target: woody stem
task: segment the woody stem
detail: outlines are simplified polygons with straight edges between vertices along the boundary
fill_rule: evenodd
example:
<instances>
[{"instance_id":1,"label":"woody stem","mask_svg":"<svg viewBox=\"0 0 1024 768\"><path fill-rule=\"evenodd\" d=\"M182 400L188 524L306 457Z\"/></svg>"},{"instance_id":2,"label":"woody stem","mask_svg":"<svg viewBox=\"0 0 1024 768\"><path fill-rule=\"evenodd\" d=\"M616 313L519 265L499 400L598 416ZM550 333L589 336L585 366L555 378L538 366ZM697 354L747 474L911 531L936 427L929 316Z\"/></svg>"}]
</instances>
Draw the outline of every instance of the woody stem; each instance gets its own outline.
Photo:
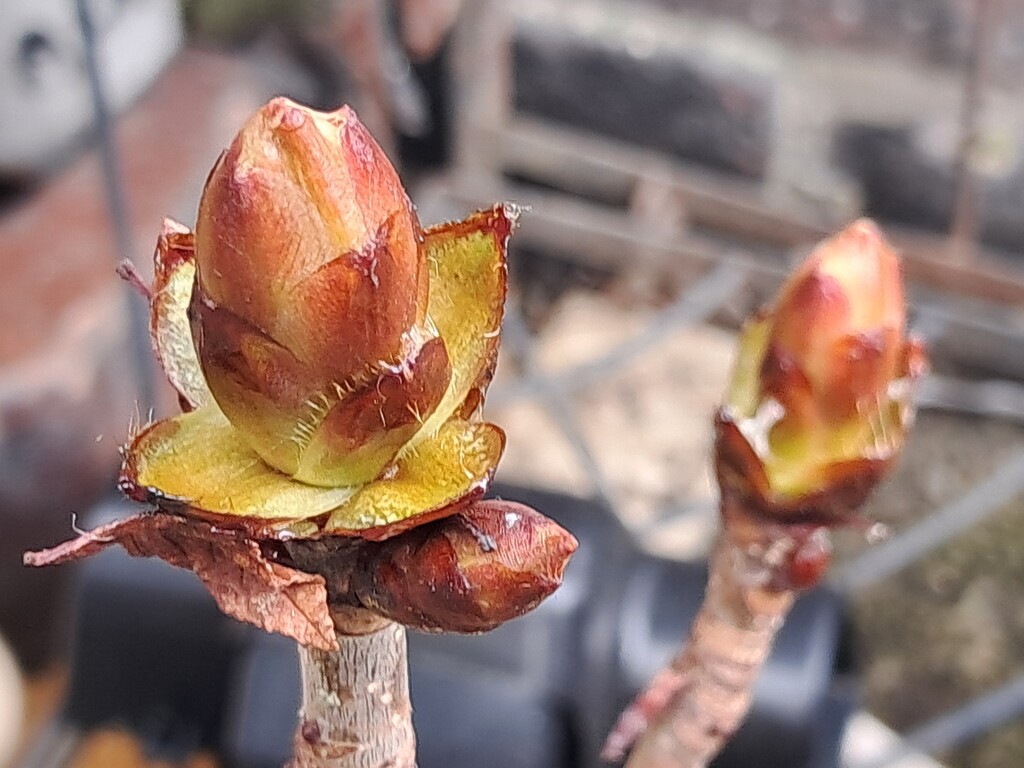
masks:
<instances>
[{"instance_id":1,"label":"woody stem","mask_svg":"<svg viewBox=\"0 0 1024 768\"><path fill-rule=\"evenodd\" d=\"M618 760L633 746L627 768L704 768L737 729L749 709L754 680L770 652L775 637L798 593L785 572L785 564L807 539L781 526L765 524L733 506L737 501L723 501L723 528L709 562L709 578L703 602L690 628L689 641L625 711L607 741L603 755L608 760Z\"/></svg>"},{"instance_id":2,"label":"woody stem","mask_svg":"<svg viewBox=\"0 0 1024 768\"><path fill-rule=\"evenodd\" d=\"M339 650L330 652L299 646L303 694L298 726L294 738L294 753L289 768L414 768L416 743L411 717L412 711L409 695L406 632L403 626L385 620L349 615L339 617L336 613L335 620Z\"/></svg>"}]
</instances>

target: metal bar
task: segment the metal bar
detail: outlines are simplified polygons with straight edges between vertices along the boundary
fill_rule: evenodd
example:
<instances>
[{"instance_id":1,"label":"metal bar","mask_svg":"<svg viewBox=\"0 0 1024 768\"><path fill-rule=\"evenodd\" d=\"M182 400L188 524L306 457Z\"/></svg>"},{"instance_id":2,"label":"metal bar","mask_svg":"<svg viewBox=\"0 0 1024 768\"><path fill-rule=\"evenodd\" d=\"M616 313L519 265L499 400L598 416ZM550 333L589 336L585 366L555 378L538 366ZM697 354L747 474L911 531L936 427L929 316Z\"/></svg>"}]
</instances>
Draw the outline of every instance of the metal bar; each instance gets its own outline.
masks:
<instances>
[{"instance_id":1,"label":"metal bar","mask_svg":"<svg viewBox=\"0 0 1024 768\"><path fill-rule=\"evenodd\" d=\"M951 235L955 258L962 262L970 260L975 254L980 228L980 181L973 165L979 137L979 113L982 107L983 90L989 77L993 54L993 47L990 42L996 8L994 0L975 0L973 4L973 22L961 106L959 147L955 167L955 194L952 218Z\"/></svg>"},{"instance_id":2,"label":"metal bar","mask_svg":"<svg viewBox=\"0 0 1024 768\"><path fill-rule=\"evenodd\" d=\"M610 509L614 510L614 496L611 486L592 451L572 410L572 401L563 393L553 388L549 379L536 369L532 337L517 306L511 304L506 313L503 331L517 356L523 373L519 380L528 382L528 388L540 405L554 421L576 455L584 471L588 476L598 499ZM505 403L495 402L495 398L489 397L489 403L500 406Z\"/></svg>"},{"instance_id":3,"label":"metal bar","mask_svg":"<svg viewBox=\"0 0 1024 768\"><path fill-rule=\"evenodd\" d=\"M610 195L629 188L652 167L658 167L659 178L676 190L694 224L758 243L783 248L807 247L831 233L838 223L824 221L803 210L778 208L766 200L755 183L724 178L706 170L612 140L595 137L517 117L494 129L489 145L504 156L505 166L559 187L598 189ZM1003 254L980 249L969 264L948 257L952 241L948 237L902 227L886 227L894 244L903 252L906 274L915 280L959 295L970 295L1005 304L1018 304L1024 300L1024 272Z\"/></svg>"},{"instance_id":4,"label":"metal bar","mask_svg":"<svg viewBox=\"0 0 1024 768\"><path fill-rule=\"evenodd\" d=\"M699 280L668 308L659 312L654 322L634 337L614 347L601 357L553 377L553 385L564 390L577 390L589 386L628 364L652 347L663 341L680 328L706 320L747 284L747 272L730 264L721 264Z\"/></svg>"},{"instance_id":5,"label":"metal bar","mask_svg":"<svg viewBox=\"0 0 1024 768\"><path fill-rule=\"evenodd\" d=\"M836 222L818 221L811 209L779 208L766 198L756 183L734 179L649 149L519 115L493 126L490 144L508 168L559 187L591 189L608 195L623 196L643 177L655 172L679 194L692 218L711 228L721 228L734 234L764 243L785 247L813 243L831 230Z\"/></svg>"},{"instance_id":6,"label":"metal bar","mask_svg":"<svg viewBox=\"0 0 1024 768\"><path fill-rule=\"evenodd\" d=\"M556 423L569 443L589 478L599 501L609 509L617 511L614 492L608 479L592 451L584 433L573 411L571 399L556 391L549 390L540 398L544 408Z\"/></svg>"},{"instance_id":7,"label":"metal bar","mask_svg":"<svg viewBox=\"0 0 1024 768\"><path fill-rule=\"evenodd\" d=\"M533 339L518 304L509 301L507 306L502 326L502 339L503 347L512 353L519 364L521 371L521 378L533 375L536 369ZM493 399L489 397L488 401L493 403Z\"/></svg>"},{"instance_id":8,"label":"metal bar","mask_svg":"<svg viewBox=\"0 0 1024 768\"><path fill-rule=\"evenodd\" d=\"M887 758L904 745L903 737L891 729L867 711L861 710L853 713L848 722L842 740L840 759L838 768L862 768L876 762L883 757ZM903 756L898 762L890 764L887 768L945 768L933 758L918 751L911 751Z\"/></svg>"},{"instance_id":9,"label":"metal bar","mask_svg":"<svg viewBox=\"0 0 1024 768\"><path fill-rule=\"evenodd\" d=\"M993 729L1024 713L1024 673L999 688L981 696L952 712L934 719L914 730L906 737L907 746L931 753L943 751L964 743L982 733Z\"/></svg>"},{"instance_id":10,"label":"metal bar","mask_svg":"<svg viewBox=\"0 0 1024 768\"><path fill-rule=\"evenodd\" d=\"M872 548L851 562L833 572L832 581L841 591L850 592L873 585L905 567L983 520L1024 491L1024 449L1014 454L986 479L975 485L959 498L930 515L913 527L884 544Z\"/></svg>"},{"instance_id":11,"label":"metal bar","mask_svg":"<svg viewBox=\"0 0 1024 768\"><path fill-rule=\"evenodd\" d=\"M516 240L557 250L581 261L611 268L623 268L623 252L635 253L640 247L653 254L636 262L637 266L670 269L673 264L685 260L710 263L728 263L748 271L760 280L780 282L790 273L781 259L766 258L765 254L726 245L708 236L690 233L671 242L652 237L638 227L631 217L617 209L600 207L563 194L556 194L519 185L486 183L479 179L473 180L462 179L457 186L438 187L434 192L462 204L479 205L495 199L516 199L533 205ZM966 285L965 294L989 292L995 301L1012 303L1014 307L1024 300L1024 273L1001 267L968 273L923 254L940 252L944 240L937 236L897 229L895 239L897 246L908 244L915 255L913 264L904 263L913 274L937 271L944 273L943 280L958 281ZM948 325L967 328L1002 338L1008 335L1017 338L1010 327L979 316L975 313L951 309L931 300L918 302L921 311Z\"/></svg>"},{"instance_id":12,"label":"metal bar","mask_svg":"<svg viewBox=\"0 0 1024 768\"><path fill-rule=\"evenodd\" d=\"M88 0L76 0L77 14L85 52L85 62L90 84L108 214L115 237L118 262L130 259L133 250L112 122L104 89L97 50L96 31L90 12ZM143 418L154 402L154 388L146 306L129 296L127 307L129 326L131 355L136 376L140 408Z\"/></svg>"},{"instance_id":13,"label":"metal bar","mask_svg":"<svg viewBox=\"0 0 1024 768\"><path fill-rule=\"evenodd\" d=\"M914 308L914 315L912 320L909 324L911 333L925 340L930 344L942 338L949 326L950 316L931 311L931 307L918 305Z\"/></svg>"},{"instance_id":14,"label":"metal bar","mask_svg":"<svg viewBox=\"0 0 1024 768\"><path fill-rule=\"evenodd\" d=\"M1012 720L1024 712L1024 675L1020 675L1006 684L969 702L965 705L951 712L940 716L915 729L904 738L900 746L879 759L855 765L849 768L885 768L916 751L935 753L955 747Z\"/></svg>"},{"instance_id":15,"label":"metal bar","mask_svg":"<svg viewBox=\"0 0 1024 768\"><path fill-rule=\"evenodd\" d=\"M511 108L512 90L512 40L514 20L498 0L475 0L464 4L453 34L452 61L455 81L459 87L454 88L453 128L455 136L455 173L486 172L495 177L501 176L498 159L485 127L503 124Z\"/></svg>"},{"instance_id":16,"label":"metal bar","mask_svg":"<svg viewBox=\"0 0 1024 768\"><path fill-rule=\"evenodd\" d=\"M589 386L626 365L681 327L705 320L746 284L748 273L729 264L721 264L694 284L670 307L658 313L657 317L646 329L594 360L574 367L567 371L551 374L534 373L492 392L490 402L501 405L522 397L538 396L548 389L559 393L574 392Z\"/></svg>"},{"instance_id":17,"label":"metal bar","mask_svg":"<svg viewBox=\"0 0 1024 768\"><path fill-rule=\"evenodd\" d=\"M987 418L996 418L1018 424L1024 424L1024 386L1016 382L1003 380L969 381L931 374L925 379L917 396L917 402L920 409L938 410Z\"/></svg>"}]
</instances>

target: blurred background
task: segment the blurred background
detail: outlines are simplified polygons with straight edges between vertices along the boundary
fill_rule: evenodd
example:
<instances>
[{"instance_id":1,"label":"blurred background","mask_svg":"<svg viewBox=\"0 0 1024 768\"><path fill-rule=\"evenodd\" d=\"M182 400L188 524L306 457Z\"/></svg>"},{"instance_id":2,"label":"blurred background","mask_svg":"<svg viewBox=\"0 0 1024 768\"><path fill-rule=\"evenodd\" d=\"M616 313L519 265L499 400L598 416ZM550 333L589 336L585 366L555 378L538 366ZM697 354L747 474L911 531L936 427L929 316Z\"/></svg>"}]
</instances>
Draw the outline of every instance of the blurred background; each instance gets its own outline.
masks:
<instances>
[{"instance_id":1,"label":"blurred background","mask_svg":"<svg viewBox=\"0 0 1024 768\"><path fill-rule=\"evenodd\" d=\"M736 330L743 316L771 296L785 270L819 238L860 214L876 216L904 254L914 329L928 340L936 369L920 395L922 412L898 469L871 503L870 513L891 530L841 535L830 585L820 596L836 629L822 641L811 619L792 630L790 683L817 663L822 701L840 701L835 745L813 758L778 758L783 766L1015 768L1024 764L1024 86L1024 5L1013 0L323 0L5 0L0 6L0 696L0 766L254 765L213 738L179 738L169 751L166 723L129 733L81 716L86 664L113 657L113 670L139 662L176 675L203 652L170 642L159 657L101 618L126 583L71 568L28 571L20 552L61 542L110 498L128 422L174 408L150 361L141 302L114 275L117 261L130 257L145 275L163 215L191 224L207 169L248 114L278 92L322 108L350 102L400 167L425 224L453 218L502 198L531 206L511 252L512 292L501 365L488 402L489 416L510 434L499 480L566 511L585 545L598 518L625 556L570 567L586 590L556 595L542 611L483 642L518 644L566 669L577 662L564 648L579 648L598 672L565 685L590 692L603 669L621 670L623 701L682 639L685 614L659 628L651 606L690 605L700 580L680 578L678 596L659 575L637 592L612 591L610 574L698 572L716 527L716 500L708 463L712 414L728 375ZM555 727L562 752L519 765L585 765L592 750L565 695L522 676L492 686L508 703L526 689L567 717ZM816 729L823 708L789 709L766 689L763 702L795 733ZM238 739L247 709L236 707L214 719ZM426 652L447 659L468 641L431 638ZM158 568L152 595L181 582ZM477 659L491 673L503 657L487 653ZM762 765L754 750L727 765ZM121 682L95 675L92 685L116 690Z\"/></svg>"}]
</instances>

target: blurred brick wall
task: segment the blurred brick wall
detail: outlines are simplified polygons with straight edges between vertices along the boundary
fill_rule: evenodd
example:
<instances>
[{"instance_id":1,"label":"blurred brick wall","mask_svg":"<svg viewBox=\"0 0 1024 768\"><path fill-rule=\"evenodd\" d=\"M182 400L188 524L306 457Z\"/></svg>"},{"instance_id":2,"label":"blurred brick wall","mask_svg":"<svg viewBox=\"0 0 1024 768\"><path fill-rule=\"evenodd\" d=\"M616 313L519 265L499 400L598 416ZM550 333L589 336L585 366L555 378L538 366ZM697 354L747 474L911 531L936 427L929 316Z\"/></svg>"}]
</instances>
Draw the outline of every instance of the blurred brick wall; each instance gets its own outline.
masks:
<instances>
[{"instance_id":1,"label":"blurred brick wall","mask_svg":"<svg viewBox=\"0 0 1024 768\"><path fill-rule=\"evenodd\" d=\"M95 152L91 152L0 215L0 466L0 631L9 638L24 663L32 667L62 645L54 606L71 569L28 570L20 565L23 550L51 545L72 535L72 513L85 513L100 496L112 494L119 462L118 446L126 440L129 422L147 418L136 405L136 378L128 336L126 301L139 301L114 274L119 255L106 206L100 162ZM145 274L150 271L152 249L164 215L190 221L207 171L247 114L273 92L265 75L237 58L188 50L179 56L142 98L117 121L117 139L135 262ZM160 387L159 412L173 404L167 387Z\"/></svg>"},{"instance_id":2,"label":"blurred brick wall","mask_svg":"<svg viewBox=\"0 0 1024 768\"><path fill-rule=\"evenodd\" d=\"M635 3L606 0L523 0L517 41L518 99L520 108L674 154L684 160L760 181L774 201L816 205L840 219L865 211L883 219L941 231L948 227L953 198L966 64L969 57L975 1L963 0L650 0ZM982 98L973 163L982 176L982 235L990 245L1016 251L1024 249L1024 167L1021 162L1024 121L1024 82L1017 73L1024 64L1024 3L984 0L993 8L988 46L992 76Z\"/></svg>"}]
</instances>

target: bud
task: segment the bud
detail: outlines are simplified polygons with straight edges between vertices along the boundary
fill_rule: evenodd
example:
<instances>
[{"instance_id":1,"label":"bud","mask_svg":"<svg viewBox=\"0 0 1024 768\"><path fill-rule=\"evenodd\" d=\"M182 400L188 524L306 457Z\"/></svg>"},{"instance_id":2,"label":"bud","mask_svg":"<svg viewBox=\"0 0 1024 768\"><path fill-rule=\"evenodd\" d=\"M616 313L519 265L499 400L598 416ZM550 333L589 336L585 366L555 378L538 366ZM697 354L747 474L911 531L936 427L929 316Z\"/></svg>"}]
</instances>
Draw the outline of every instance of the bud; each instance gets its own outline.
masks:
<instances>
[{"instance_id":1,"label":"bud","mask_svg":"<svg viewBox=\"0 0 1024 768\"><path fill-rule=\"evenodd\" d=\"M116 541L137 556L154 555L198 573L226 612L324 649L336 648L337 620L351 607L428 630L483 631L528 611L557 588L577 541L551 520L522 505L482 501L505 447L504 432L480 418L484 395L494 373L507 288L506 248L520 209L507 203L422 231L394 169L348 108L326 115L277 98L253 116L218 161L203 191L196 232L168 220L156 245L153 286L144 286L130 265L119 271L149 299L152 345L183 410L181 414L139 426L123 449L119 488L128 497L159 509L25 560L38 566L84 556Z\"/></svg>"},{"instance_id":2,"label":"bud","mask_svg":"<svg viewBox=\"0 0 1024 768\"><path fill-rule=\"evenodd\" d=\"M167 220L154 255L154 284L142 291L150 299L152 344L185 413L142 427L125 448L119 486L125 495L263 537L306 538L324 534L381 539L452 513L484 495L505 446L501 429L481 421L480 407L495 366L507 285L506 247L519 215L515 205L504 204L422 230L392 167L348 108L326 115L277 98L251 118L213 169L202 196L197 233Z\"/></svg>"},{"instance_id":3,"label":"bud","mask_svg":"<svg viewBox=\"0 0 1024 768\"><path fill-rule=\"evenodd\" d=\"M861 502L899 450L913 415L912 386L927 367L922 347L904 334L905 310L898 257L873 223L862 219L819 245L784 285L773 307L754 317L743 330L729 394L718 420L718 466L724 489L738 489L758 497L763 508L795 514L844 514Z\"/></svg>"},{"instance_id":4,"label":"bud","mask_svg":"<svg viewBox=\"0 0 1024 768\"><path fill-rule=\"evenodd\" d=\"M763 363L762 378L765 391L783 401L787 394L784 370L791 365L804 373L822 416L839 422L873 399L899 376L905 317L899 260L872 221L860 220L818 247L784 286L773 311L769 343L770 358Z\"/></svg>"},{"instance_id":5,"label":"bud","mask_svg":"<svg viewBox=\"0 0 1024 768\"><path fill-rule=\"evenodd\" d=\"M578 545L575 538L555 522L523 504L504 501L481 501L470 505L457 514L430 525L424 525L380 544L365 543L359 566L353 570L348 588L360 605L420 631L485 632L531 610L561 585L565 566Z\"/></svg>"},{"instance_id":6,"label":"bud","mask_svg":"<svg viewBox=\"0 0 1024 768\"><path fill-rule=\"evenodd\" d=\"M196 227L195 254L197 277L190 310L194 337L206 381L219 407L265 462L300 481L323 486L355 485L375 478L440 403L452 375L446 346L426 321L429 276L419 223L394 168L349 107L323 114L278 97L253 115L215 166L204 189Z\"/></svg>"}]
</instances>

